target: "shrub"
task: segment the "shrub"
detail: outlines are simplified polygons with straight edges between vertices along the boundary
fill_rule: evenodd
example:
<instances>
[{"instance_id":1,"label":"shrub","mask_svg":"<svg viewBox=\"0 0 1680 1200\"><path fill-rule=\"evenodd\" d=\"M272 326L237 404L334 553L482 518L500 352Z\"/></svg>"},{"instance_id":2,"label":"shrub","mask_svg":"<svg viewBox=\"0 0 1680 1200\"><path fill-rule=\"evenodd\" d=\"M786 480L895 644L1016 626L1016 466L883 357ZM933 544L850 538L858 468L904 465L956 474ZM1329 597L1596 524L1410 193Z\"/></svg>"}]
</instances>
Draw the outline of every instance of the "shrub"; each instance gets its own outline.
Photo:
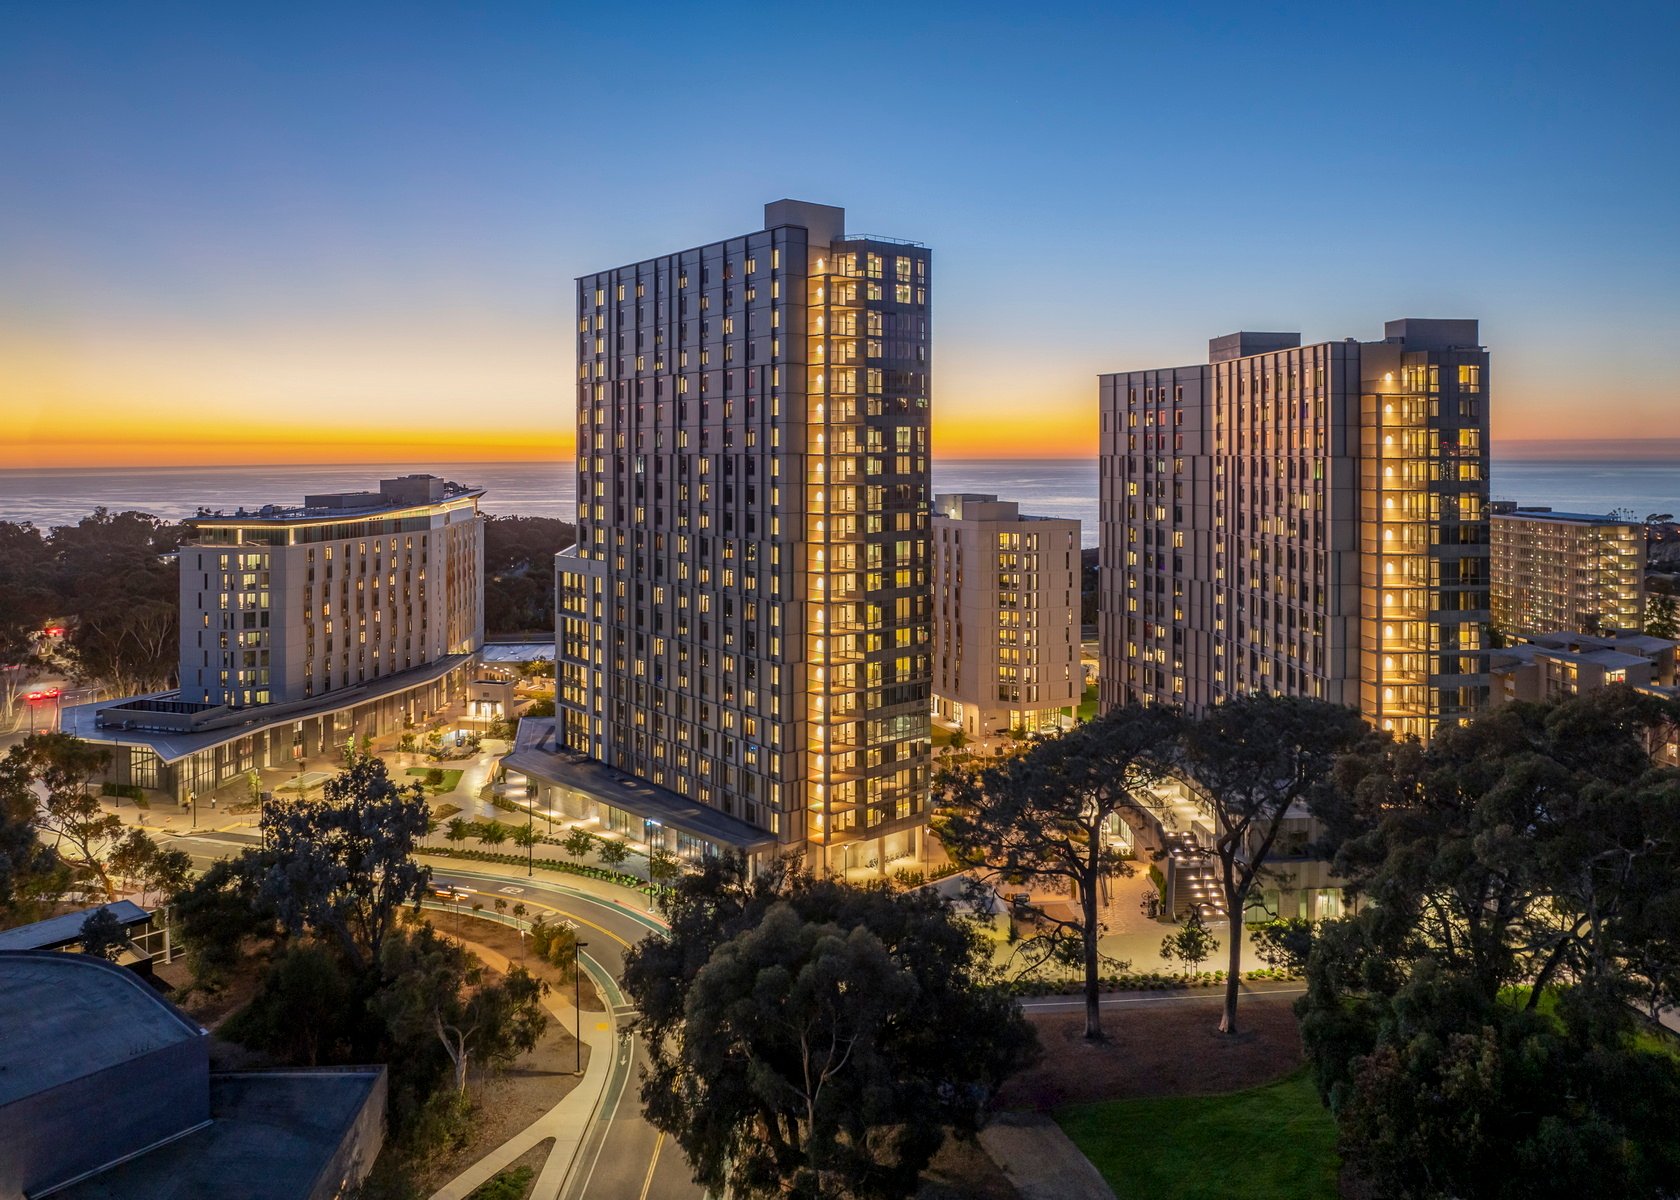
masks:
<instances>
[{"instance_id":1,"label":"shrub","mask_svg":"<svg viewBox=\"0 0 1680 1200\"><path fill-rule=\"evenodd\" d=\"M145 799L143 790L135 785L106 782L101 785L101 795L130 799L138 803Z\"/></svg>"},{"instance_id":2,"label":"shrub","mask_svg":"<svg viewBox=\"0 0 1680 1200\"><path fill-rule=\"evenodd\" d=\"M533 865L540 868L567 873L600 880L648 894L653 890L648 883L635 875L567 861L550 859L535 859ZM417 854L524 867L527 863L526 856L480 850L468 850L427 846L417 849Z\"/></svg>"}]
</instances>

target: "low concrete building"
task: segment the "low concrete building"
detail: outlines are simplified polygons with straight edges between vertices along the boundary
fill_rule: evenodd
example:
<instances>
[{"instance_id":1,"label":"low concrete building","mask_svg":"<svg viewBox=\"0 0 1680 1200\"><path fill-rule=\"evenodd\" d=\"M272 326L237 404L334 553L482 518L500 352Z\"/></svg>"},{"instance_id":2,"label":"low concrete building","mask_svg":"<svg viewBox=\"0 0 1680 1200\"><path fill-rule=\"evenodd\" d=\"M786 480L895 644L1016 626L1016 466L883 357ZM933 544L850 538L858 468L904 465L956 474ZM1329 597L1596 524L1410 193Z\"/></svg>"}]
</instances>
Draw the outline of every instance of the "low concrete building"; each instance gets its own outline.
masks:
<instances>
[{"instance_id":1,"label":"low concrete building","mask_svg":"<svg viewBox=\"0 0 1680 1200\"><path fill-rule=\"evenodd\" d=\"M596 835L628 842L638 853L660 848L689 861L720 852L737 851L752 861L775 854L781 844L771 833L703 804L569 750L558 742L555 718L521 719L513 749L500 761L504 778L525 783L525 802L536 821L550 825L583 826Z\"/></svg>"},{"instance_id":2,"label":"low concrete building","mask_svg":"<svg viewBox=\"0 0 1680 1200\"><path fill-rule=\"evenodd\" d=\"M1641 634L1589 635L1564 632L1541 633L1524 642L1492 652L1491 707L1518 701L1554 702L1606 687L1623 685L1672 700L1680 700L1680 669L1677 665L1680 642ZM1670 727L1665 738L1649 748L1658 761L1680 766L1680 727Z\"/></svg>"},{"instance_id":3,"label":"low concrete building","mask_svg":"<svg viewBox=\"0 0 1680 1200\"><path fill-rule=\"evenodd\" d=\"M209 1033L162 998L138 976L97 957L37 951L0 951L0 1197L32 1197L50 1194L63 1200L136 1200L237 1195L247 1200L333 1200L365 1177L382 1145L386 1086L384 1067L220 1074L209 1071Z\"/></svg>"},{"instance_id":4,"label":"low concrete building","mask_svg":"<svg viewBox=\"0 0 1680 1200\"><path fill-rule=\"evenodd\" d=\"M1676 683L1676 642L1641 634L1592 635L1569 632L1540 633L1524 642L1491 652L1492 672L1491 707L1514 701L1553 702L1616 683L1644 689L1671 687Z\"/></svg>"}]
</instances>

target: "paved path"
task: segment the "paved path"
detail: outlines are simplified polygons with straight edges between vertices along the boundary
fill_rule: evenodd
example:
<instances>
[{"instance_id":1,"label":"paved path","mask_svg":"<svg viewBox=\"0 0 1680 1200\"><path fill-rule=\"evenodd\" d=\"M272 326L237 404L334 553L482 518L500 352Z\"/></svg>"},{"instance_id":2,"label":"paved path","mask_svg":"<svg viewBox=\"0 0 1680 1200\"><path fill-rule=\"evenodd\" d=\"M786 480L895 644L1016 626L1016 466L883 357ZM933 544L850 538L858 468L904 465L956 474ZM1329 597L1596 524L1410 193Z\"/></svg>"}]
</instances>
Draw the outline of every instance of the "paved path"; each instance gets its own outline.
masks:
<instances>
[{"instance_id":1,"label":"paved path","mask_svg":"<svg viewBox=\"0 0 1680 1200\"><path fill-rule=\"evenodd\" d=\"M589 1048L588 1060L583 1078L557 1105L453 1178L433 1195L432 1200L461 1200L496 1173L545 1140L554 1140L530 1195L531 1200L553 1200L558 1197L578 1151L593 1124L604 1097L615 1056L615 1021L610 1014L581 1013L581 1033L574 1023L571 1006L552 994L544 996L544 1004L553 1017ZM464 945L494 969L506 973L510 962L495 950L461 939ZM607 996L612 982L588 954L579 956L602 995Z\"/></svg>"},{"instance_id":2,"label":"paved path","mask_svg":"<svg viewBox=\"0 0 1680 1200\"><path fill-rule=\"evenodd\" d=\"M1005 1174L1023 1200L1115 1200L1115 1194L1098 1171L1051 1117L1038 1113L1002 1112L977 1135L984 1150Z\"/></svg>"},{"instance_id":3,"label":"paved path","mask_svg":"<svg viewBox=\"0 0 1680 1200\"><path fill-rule=\"evenodd\" d=\"M563 1196L629 1197L633 1200L700 1200L703 1191L692 1182L685 1159L673 1144L644 1120L636 1087L645 1052L638 1039L619 1040L615 1026L627 1013L614 980L621 976L624 951L643 936L663 929L641 895L599 880L539 870L532 877L512 865L469 863L428 856L435 883L464 891L463 908L478 900L490 906L497 897L525 904L533 911L577 922L588 951L584 957L603 996L620 1009L602 1030L586 1027L584 1040L591 1053L585 1081L544 1118L574 1130L562 1144L557 1133L525 1133L473 1166L478 1184L547 1136L557 1137L532 1196L550 1200ZM186 829L184 818L169 823L176 831L169 844L187 851L198 868L257 844L257 835L248 825L236 824L224 829ZM587 1132L579 1146L568 1101L579 1095L602 1098L586 1117ZM452 1200L469 1192L470 1171L448 1185L462 1184L465 1190L437 1193ZM437 923L446 933L451 923L446 918Z\"/></svg>"}]
</instances>

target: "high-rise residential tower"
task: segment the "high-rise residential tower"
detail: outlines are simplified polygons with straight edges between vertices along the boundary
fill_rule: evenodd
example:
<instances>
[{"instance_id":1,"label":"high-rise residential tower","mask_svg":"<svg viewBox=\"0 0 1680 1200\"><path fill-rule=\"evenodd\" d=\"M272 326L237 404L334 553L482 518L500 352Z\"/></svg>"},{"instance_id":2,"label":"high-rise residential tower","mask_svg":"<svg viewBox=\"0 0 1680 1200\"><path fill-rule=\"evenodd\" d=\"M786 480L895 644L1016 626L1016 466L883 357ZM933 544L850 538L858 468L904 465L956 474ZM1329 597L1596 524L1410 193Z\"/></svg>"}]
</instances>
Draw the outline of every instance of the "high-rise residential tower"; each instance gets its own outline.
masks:
<instances>
[{"instance_id":1,"label":"high-rise residential tower","mask_svg":"<svg viewBox=\"0 0 1680 1200\"><path fill-rule=\"evenodd\" d=\"M1101 698L1105 709L1131 698L1201 709L1228 696L1267 691L1316 697L1353 706L1379 727L1427 739L1439 725L1472 715L1486 699L1489 607L1487 450L1489 362L1474 320L1389 321L1381 342L1335 341L1303 346L1295 333L1239 333L1212 340L1207 364L1101 377Z\"/></svg>"},{"instance_id":2,"label":"high-rise residential tower","mask_svg":"<svg viewBox=\"0 0 1680 1200\"><path fill-rule=\"evenodd\" d=\"M982 494L940 494L935 497L933 526L935 593L934 709L939 718L976 740L1024 729L1031 732L1060 727L1083 697L1079 614L1081 558L1080 524L1077 520L1020 514L1018 504Z\"/></svg>"},{"instance_id":3,"label":"high-rise residential tower","mask_svg":"<svg viewBox=\"0 0 1680 1200\"><path fill-rule=\"evenodd\" d=\"M916 243L846 234L840 208L784 200L766 206L764 229L578 279L578 545L557 560L558 744L671 797L707 808L762 831L782 847L807 848L819 869L878 867L918 852L930 775L931 585L929 566L929 250Z\"/></svg>"},{"instance_id":4,"label":"high-rise residential tower","mask_svg":"<svg viewBox=\"0 0 1680 1200\"><path fill-rule=\"evenodd\" d=\"M1645 529L1642 523L1611 515L1576 514L1495 502L1490 520L1492 555L1492 613L1495 626L1504 634L1516 638L1554 632L1593 634L1608 630L1639 630L1644 622Z\"/></svg>"}]
</instances>

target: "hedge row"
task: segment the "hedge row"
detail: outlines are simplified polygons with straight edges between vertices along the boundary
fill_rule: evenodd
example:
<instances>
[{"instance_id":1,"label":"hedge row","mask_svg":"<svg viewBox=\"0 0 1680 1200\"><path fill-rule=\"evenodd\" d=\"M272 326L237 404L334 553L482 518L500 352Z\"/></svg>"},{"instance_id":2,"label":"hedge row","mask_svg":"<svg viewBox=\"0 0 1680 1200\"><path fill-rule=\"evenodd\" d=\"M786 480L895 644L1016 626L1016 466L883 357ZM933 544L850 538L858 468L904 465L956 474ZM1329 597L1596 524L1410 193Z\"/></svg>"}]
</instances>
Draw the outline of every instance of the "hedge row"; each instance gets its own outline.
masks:
<instances>
[{"instance_id":1,"label":"hedge row","mask_svg":"<svg viewBox=\"0 0 1680 1200\"><path fill-rule=\"evenodd\" d=\"M651 892L650 884L635 875L568 861L541 858L530 860L523 854L500 853L487 851L432 847L428 846L416 851L423 855L462 859L470 861L522 866L528 863L546 869L597 879L642 892Z\"/></svg>"},{"instance_id":2,"label":"hedge row","mask_svg":"<svg viewBox=\"0 0 1680 1200\"><path fill-rule=\"evenodd\" d=\"M101 795L130 799L139 802L145 799L143 791L139 786L135 785L106 782L101 785Z\"/></svg>"},{"instance_id":3,"label":"hedge row","mask_svg":"<svg viewBox=\"0 0 1680 1200\"><path fill-rule=\"evenodd\" d=\"M1103 976L1099 982L1099 990L1106 992L1169 990L1223 986L1227 973L1219 970L1186 975L1154 972ZM1010 995L1031 997L1082 993L1084 982L1076 980L1021 979L1007 980L1002 987ZM1242 978L1249 981L1288 980L1298 977L1285 970L1263 968L1242 973Z\"/></svg>"}]
</instances>

